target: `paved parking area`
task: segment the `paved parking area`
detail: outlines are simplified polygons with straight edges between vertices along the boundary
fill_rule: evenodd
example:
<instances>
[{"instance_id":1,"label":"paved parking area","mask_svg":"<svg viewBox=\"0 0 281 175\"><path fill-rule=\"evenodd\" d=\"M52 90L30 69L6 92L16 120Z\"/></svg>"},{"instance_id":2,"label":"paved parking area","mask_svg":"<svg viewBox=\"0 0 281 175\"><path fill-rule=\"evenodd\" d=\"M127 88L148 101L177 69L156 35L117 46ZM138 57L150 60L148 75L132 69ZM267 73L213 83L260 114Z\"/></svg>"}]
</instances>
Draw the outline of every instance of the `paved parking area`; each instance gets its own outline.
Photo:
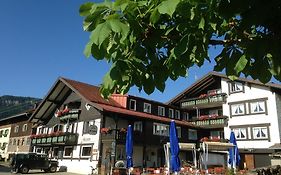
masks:
<instances>
[{"instance_id":1,"label":"paved parking area","mask_svg":"<svg viewBox=\"0 0 281 175\"><path fill-rule=\"evenodd\" d=\"M45 171L35 170L30 170L28 174L33 174L37 175L36 174L40 175L38 174L51 175L80 175L75 173L64 172L48 173L43 172ZM4 162L0 162L0 174L3 175L11 175L15 173L11 173L11 169L9 168L8 164Z\"/></svg>"}]
</instances>

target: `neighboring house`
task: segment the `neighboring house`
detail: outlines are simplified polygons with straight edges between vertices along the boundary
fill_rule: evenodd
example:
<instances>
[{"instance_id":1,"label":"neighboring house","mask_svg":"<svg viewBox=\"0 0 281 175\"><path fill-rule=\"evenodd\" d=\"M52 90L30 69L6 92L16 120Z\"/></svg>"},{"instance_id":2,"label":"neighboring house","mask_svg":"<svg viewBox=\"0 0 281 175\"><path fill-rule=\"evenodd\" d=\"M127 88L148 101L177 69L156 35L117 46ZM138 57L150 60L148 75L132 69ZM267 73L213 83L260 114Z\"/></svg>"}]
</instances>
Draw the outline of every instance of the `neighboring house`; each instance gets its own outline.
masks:
<instances>
[{"instance_id":1,"label":"neighboring house","mask_svg":"<svg viewBox=\"0 0 281 175\"><path fill-rule=\"evenodd\" d=\"M32 132L32 122L31 124L28 120L30 117L33 111L34 110L29 110L29 111L19 114L16 115L11 118L11 130L10 134L8 150L8 154L11 154L17 152L30 152L31 150L31 137L30 139Z\"/></svg>"},{"instance_id":2,"label":"neighboring house","mask_svg":"<svg viewBox=\"0 0 281 175\"><path fill-rule=\"evenodd\" d=\"M0 158L1 160L9 158L8 157L8 150L9 138L11 126L8 124L3 124L5 125L0 125ZM0 122L1 124L1 120Z\"/></svg>"},{"instance_id":3,"label":"neighboring house","mask_svg":"<svg viewBox=\"0 0 281 175\"><path fill-rule=\"evenodd\" d=\"M32 125L28 121L28 120L31 115L33 111L34 110L30 110L25 112L11 116L6 117L1 119L0 122L0 154L2 158L6 160L9 158L9 154L11 154L15 152L26 152L30 151L31 141L30 143L30 138Z\"/></svg>"},{"instance_id":4,"label":"neighboring house","mask_svg":"<svg viewBox=\"0 0 281 175\"><path fill-rule=\"evenodd\" d=\"M222 119L216 122L225 124L224 127L214 128L210 129L210 137L216 137L228 139L232 129L235 133L241 157L240 168L248 168L250 169L270 165L270 155L275 149L280 151L281 117L281 85L272 83L263 84L258 81L246 79L247 78L239 78L235 81L230 81L225 75L214 72L211 72L197 81L192 85L170 101L169 104L177 106L183 109L188 109L190 118L195 118L205 129L212 121L213 117Z\"/></svg>"},{"instance_id":5,"label":"neighboring house","mask_svg":"<svg viewBox=\"0 0 281 175\"><path fill-rule=\"evenodd\" d=\"M32 136L32 141L33 151L47 153L49 157L59 159L59 166L66 166L69 172L74 172L84 174L90 173L90 166L99 167L102 174L108 173L115 165L126 159L125 150L125 143L126 129L129 124L133 126L134 134L134 155L133 153L134 166L139 167L155 167L164 166L165 160L163 145L169 141L169 125L172 118L177 124L179 142L197 142L198 138L197 133L197 129L194 125L187 121L188 117L186 112L178 107L174 107L161 103L134 96L113 94L108 100L103 99L100 95L98 87L83 83L63 78L59 78L30 118L30 121L36 123L37 127L37 133ZM192 160L192 151L182 152L180 157L185 160Z\"/></svg>"}]
</instances>

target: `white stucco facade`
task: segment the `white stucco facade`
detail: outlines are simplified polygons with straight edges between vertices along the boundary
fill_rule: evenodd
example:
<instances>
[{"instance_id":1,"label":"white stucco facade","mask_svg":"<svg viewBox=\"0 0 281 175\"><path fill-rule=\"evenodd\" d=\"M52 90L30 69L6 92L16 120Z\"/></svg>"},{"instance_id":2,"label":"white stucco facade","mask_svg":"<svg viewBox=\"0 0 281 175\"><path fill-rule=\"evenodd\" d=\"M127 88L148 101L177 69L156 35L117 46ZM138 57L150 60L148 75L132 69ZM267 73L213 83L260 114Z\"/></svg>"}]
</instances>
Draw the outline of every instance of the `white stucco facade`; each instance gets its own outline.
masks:
<instances>
[{"instance_id":1,"label":"white stucco facade","mask_svg":"<svg viewBox=\"0 0 281 175\"><path fill-rule=\"evenodd\" d=\"M100 143L100 131L101 119L97 119L88 121L89 126L95 126L97 127L93 133L89 132L87 133L83 132L83 127L84 129L85 122L81 121L76 123L72 126L78 135L78 140L76 145L67 145L61 146L57 145L53 145L49 147L43 147L37 146L34 148L34 152L37 152L49 154L48 156L58 160L60 167L67 167L67 171L70 172L82 174L91 174L91 167L96 168L98 163L99 153L100 147L99 149ZM66 155L66 148L73 148L73 149L70 155ZM90 153L87 153L87 155L83 155L83 153L85 148L89 148ZM47 133L43 131L45 134L49 134L53 132L50 127ZM55 149L59 149L59 153L60 151L62 152L55 155ZM64 124L63 132L66 132L66 127ZM41 126L37 128L37 132L43 127ZM50 149L51 149L51 152L45 151Z\"/></svg>"},{"instance_id":2,"label":"white stucco facade","mask_svg":"<svg viewBox=\"0 0 281 175\"><path fill-rule=\"evenodd\" d=\"M240 92L231 93L229 80L222 78L221 85L223 93L224 91L227 95L227 103L223 104L223 114L229 117L228 124L224 129L225 138L229 138L231 129L243 130L243 134L244 138L238 138L237 144L240 149L257 149L268 148L276 143L280 143L280 139L277 108L276 97L275 92L271 91L270 87L253 84L249 83L241 82L244 87ZM251 105L260 102L261 102L261 107L262 112L257 113L253 113L253 109ZM263 126L263 129L264 138L256 138L254 130L259 128ZM242 110L241 114L235 116L233 110L235 105L240 105L241 103ZM266 134L264 131L268 131Z\"/></svg>"},{"instance_id":3,"label":"white stucco facade","mask_svg":"<svg viewBox=\"0 0 281 175\"><path fill-rule=\"evenodd\" d=\"M7 159L8 157L8 149L10 134L11 127L3 126L5 127L1 127L0 130L0 154L1 158Z\"/></svg>"}]
</instances>

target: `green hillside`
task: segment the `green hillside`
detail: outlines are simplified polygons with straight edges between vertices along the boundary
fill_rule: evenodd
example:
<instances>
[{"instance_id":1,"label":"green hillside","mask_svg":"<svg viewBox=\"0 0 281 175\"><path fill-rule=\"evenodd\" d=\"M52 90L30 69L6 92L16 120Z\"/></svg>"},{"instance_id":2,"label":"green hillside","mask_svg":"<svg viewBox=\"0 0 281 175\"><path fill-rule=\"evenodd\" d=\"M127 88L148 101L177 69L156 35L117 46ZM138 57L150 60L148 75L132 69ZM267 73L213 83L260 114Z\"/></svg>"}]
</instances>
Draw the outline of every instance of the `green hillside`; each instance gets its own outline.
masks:
<instances>
[{"instance_id":1,"label":"green hillside","mask_svg":"<svg viewBox=\"0 0 281 175\"><path fill-rule=\"evenodd\" d=\"M2 118L6 118L6 117L21 113L34 108L35 104L40 102L41 100L41 99L29 97L14 96L8 95L3 95L5 96L0 96L0 119Z\"/></svg>"}]
</instances>

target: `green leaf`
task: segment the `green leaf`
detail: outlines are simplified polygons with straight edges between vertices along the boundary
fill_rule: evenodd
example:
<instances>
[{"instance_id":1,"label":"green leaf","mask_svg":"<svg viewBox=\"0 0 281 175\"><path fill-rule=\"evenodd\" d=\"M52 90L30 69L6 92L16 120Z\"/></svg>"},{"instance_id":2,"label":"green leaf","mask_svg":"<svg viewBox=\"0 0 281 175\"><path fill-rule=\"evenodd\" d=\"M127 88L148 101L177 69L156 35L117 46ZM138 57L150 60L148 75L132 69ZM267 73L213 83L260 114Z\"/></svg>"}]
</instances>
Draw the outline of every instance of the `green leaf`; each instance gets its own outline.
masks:
<instances>
[{"instance_id":1,"label":"green leaf","mask_svg":"<svg viewBox=\"0 0 281 175\"><path fill-rule=\"evenodd\" d=\"M112 32L113 30L114 32L122 34L121 43L127 38L129 31L129 26L123 23L118 19L112 19L107 21L109 22Z\"/></svg>"},{"instance_id":2,"label":"green leaf","mask_svg":"<svg viewBox=\"0 0 281 175\"><path fill-rule=\"evenodd\" d=\"M109 25L108 26L108 22L103 22L105 23L102 23L98 25L97 26L94 30L91 35L91 38L90 38L93 42L94 43L100 47L105 39L110 35L111 31L111 29Z\"/></svg>"},{"instance_id":3,"label":"green leaf","mask_svg":"<svg viewBox=\"0 0 281 175\"><path fill-rule=\"evenodd\" d=\"M157 8L154 10L153 10L150 16L150 20L154 25L160 18L160 13L159 13Z\"/></svg>"},{"instance_id":4,"label":"green leaf","mask_svg":"<svg viewBox=\"0 0 281 175\"><path fill-rule=\"evenodd\" d=\"M205 21L204 17L203 18L202 16L199 24L198 29L200 29L204 30L205 25Z\"/></svg>"},{"instance_id":5,"label":"green leaf","mask_svg":"<svg viewBox=\"0 0 281 175\"><path fill-rule=\"evenodd\" d=\"M88 16L90 14L90 10L91 10L93 5L95 4L91 2L88 2L83 4L80 6L79 12L81 16Z\"/></svg>"},{"instance_id":6,"label":"green leaf","mask_svg":"<svg viewBox=\"0 0 281 175\"><path fill-rule=\"evenodd\" d=\"M190 15L191 13L190 17L190 20L193 20L195 16L195 7L192 7L190 10Z\"/></svg>"},{"instance_id":7,"label":"green leaf","mask_svg":"<svg viewBox=\"0 0 281 175\"><path fill-rule=\"evenodd\" d=\"M248 62L248 60L245 55L242 55L237 62L234 68L234 70L235 70L237 74L241 72L246 66Z\"/></svg>"},{"instance_id":8,"label":"green leaf","mask_svg":"<svg viewBox=\"0 0 281 175\"><path fill-rule=\"evenodd\" d=\"M93 43L92 42L88 42L84 50L84 54L88 59L91 55L91 51Z\"/></svg>"},{"instance_id":9,"label":"green leaf","mask_svg":"<svg viewBox=\"0 0 281 175\"><path fill-rule=\"evenodd\" d=\"M104 50L99 48L96 44L93 43L92 45L91 52L92 56L98 60L102 60L105 56L105 54Z\"/></svg>"},{"instance_id":10,"label":"green leaf","mask_svg":"<svg viewBox=\"0 0 281 175\"><path fill-rule=\"evenodd\" d=\"M174 52L177 57L178 57L186 52L188 49L189 36L187 33L180 41L176 47L175 46Z\"/></svg>"},{"instance_id":11,"label":"green leaf","mask_svg":"<svg viewBox=\"0 0 281 175\"><path fill-rule=\"evenodd\" d=\"M167 0L163 1L158 7L158 10L160 14L168 14L171 18L172 16L175 11L177 6L180 1L181 0Z\"/></svg>"},{"instance_id":12,"label":"green leaf","mask_svg":"<svg viewBox=\"0 0 281 175\"><path fill-rule=\"evenodd\" d=\"M216 25L218 24L214 23L210 23L210 27L211 26L213 30L216 30Z\"/></svg>"}]
</instances>

